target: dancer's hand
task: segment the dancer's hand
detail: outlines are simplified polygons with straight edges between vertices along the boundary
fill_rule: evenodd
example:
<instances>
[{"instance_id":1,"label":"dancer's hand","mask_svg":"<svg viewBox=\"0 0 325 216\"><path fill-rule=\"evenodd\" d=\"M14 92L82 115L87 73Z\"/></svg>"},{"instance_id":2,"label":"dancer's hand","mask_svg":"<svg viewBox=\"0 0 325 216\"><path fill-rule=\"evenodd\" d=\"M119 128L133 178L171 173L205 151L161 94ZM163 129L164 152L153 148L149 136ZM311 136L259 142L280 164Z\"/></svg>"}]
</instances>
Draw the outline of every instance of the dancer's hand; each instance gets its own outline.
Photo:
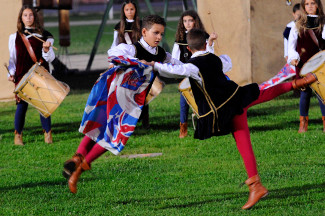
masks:
<instances>
[{"instance_id":1,"label":"dancer's hand","mask_svg":"<svg viewBox=\"0 0 325 216\"><path fill-rule=\"evenodd\" d=\"M291 61L291 65L296 66L298 65L299 61L297 59L294 59Z\"/></svg>"},{"instance_id":2,"label":"dancer's hand","mask_svg":"<svg viewBox=\"0 0 325 216\"><path fill-rule=\"evenodd\" d=\"M43 49L46 54L49 50L50 45L51 47L51 43L48 41L47 41L43 43Z\"/></svg>"},{"instance_id":3,"label":"dancer's hand","mask_svg":"<svg viewBox=\"0 0 325 216\"><path fill-rule=\"evenodd\" d=\"M10 75L8 78L8 81L15 82L15 80L14 76Z\"/></svg>"},{"instance_id":4,"label":"dancer's hand","mask_svg":"<svg viewBox=\"0 0 325 216\"><path fill-rule=\"evenodd\" d=\"M217 40L218 36L215 32L214 32L210 34L208 41L209 46L212 46L214 40Z\"/></svg>"}]
</instances>

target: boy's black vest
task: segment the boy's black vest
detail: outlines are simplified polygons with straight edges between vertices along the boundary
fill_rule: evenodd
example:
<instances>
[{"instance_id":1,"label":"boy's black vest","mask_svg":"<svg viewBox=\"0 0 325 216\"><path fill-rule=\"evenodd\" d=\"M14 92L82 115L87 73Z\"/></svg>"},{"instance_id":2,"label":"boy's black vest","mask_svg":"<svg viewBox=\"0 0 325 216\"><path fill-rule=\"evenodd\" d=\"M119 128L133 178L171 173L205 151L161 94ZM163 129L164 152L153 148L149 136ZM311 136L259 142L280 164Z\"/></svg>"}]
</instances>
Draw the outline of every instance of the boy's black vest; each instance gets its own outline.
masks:
<instances>
[{"instance_id":1,"label":"boy's black vest","mask_svg":"<svg viewBox=\"0 0 325 216\"><path fill-rule=\"evenodd\" d=\"M166 58L166 51L162 48L159 45L157 48L157 52L154 54L152 54L145 49L142 44L139 41L134 44L135 50L136 52L134 57L138 58L140 60L144 60L148 62L154 61L157 62L164 62Z\"/></svg>"},{"instance_id":2,"label":"boy's black vest","mask_svg":"<svg viewBox=\"0 0 325 216\"><path fill-rule=\"evenodd\" d=\"M259 89L257 83L240 87L234 82L226 79L226 78L222 71L222 63L219 57L211 53L208 53L192 58L187 62L193 64L199 68L199 74L202 80L202 87L198 82L191 78L190 81L195 100L198 107L200 117L198 120L194 138L201 139L206 139L215 136L228 134L232 128L232 119L234 116L243 112L243 108L245 107L258 98L259 94Z\"/></svg>"}]
</instances>

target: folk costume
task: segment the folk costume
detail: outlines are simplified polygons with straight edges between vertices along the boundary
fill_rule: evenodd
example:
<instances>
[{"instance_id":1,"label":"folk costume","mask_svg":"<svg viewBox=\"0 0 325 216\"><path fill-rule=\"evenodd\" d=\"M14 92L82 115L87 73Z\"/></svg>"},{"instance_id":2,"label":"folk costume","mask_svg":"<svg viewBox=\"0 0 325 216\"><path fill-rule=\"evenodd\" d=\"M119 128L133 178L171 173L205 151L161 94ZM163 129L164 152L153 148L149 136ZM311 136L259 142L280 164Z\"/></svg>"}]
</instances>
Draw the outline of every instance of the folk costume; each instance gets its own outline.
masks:
<instances>
[{"instance_id":1,"label":"folk costume","mask_svg":"<svg viewBox=\"0 0 325 216\"><path fill-rule=\"evenodd\" d=\"M190 60L192 53L187 49L188 45L187 41L186 40L186 35L182 41L175 41L174 46L172 52L172 57L179 60L184 63L188 62L188 60ZM183 138L187 136L187 124L188 118L189 106L186 101L186 100L182 94L180 94L180 133L178 137ZM225 73L231 70L232 66L231 60L229 56L225 55L221 55L220 58L223 64L223 72ZM210 47L207 41L206 51L211 52L209 53L214 53L214 45L213 43ZM206 39L208 40L209 36L210 35L206 33Z\"/></svg>"},{"instance_id":2,"label":"folk costume","mask_svg":"<svg viewBox=\"0 0 325 216\"><path fill-rule=\"evenodd\" d=\"M300 77L300 71L304 64L314 55L325 48L325 31L323 27L322 27L321 31L318 31L318 15L307 15L307 23L306 30L299 33L295 25L290 32L289 38L288 51L288 63L291 63L292 59L297 59L299 62L296 68L296 77ZM298 132L301 133L306 132L308 128L308 119L310 100L312 93L312 89L308 87L303 91L301 91L300 96L300 101L299 105L300 113L300 124ZM325 105L318 99L322 115L323 125L323 132L325 132Z\"/></svg>"},{"instance_id":3,"label":"folk costume","mask_svg":"<svg viewBox=\"0 0 325 216\"><path fill-rule=\"evenodd\" d=\"M249 129L247 123L247 109L254 105L268 101L276 97L293 89L293 83L283 83L260 91L256 83L251 84L241 87L231 80L227 80L222 71L222 63L219 57L205 51L197 51L192 56L188 63L181 65L175 65L155 63L154 68L161 76L173 78L189 77L196 104L198 105L199 115L194 138L201 139L205 139L216 136L232 133L244 163L249 178L245 183L249 186L250 194L248 201L242 208L247 209L251 207L261 198L267 195L267 191L260 182L257 170L256 162L251 143ZM299 80L294 83L296 88L299 86L306 86L316 80L312 75L308 75L305 80Z\"/></svg>"},{"instance_id":4,"label":"folk costume","mask_svg":"<svg viewBox=\"0 0 325 216\"><path fill-rule=\"evenodd\" d=\"M114 33L113 42L111 46L111 48L118 46L121 43L132 44L137 42L132 40L132 27L134 24L135 20L130 20L126 19L125 26L124 37L122 41L120 41L119 37L119 33L121 22L117 23L114 28ZM141 20L140 22L140 27L141 25Z\"/></svg>"},{"instance_id":5,"label":"folk costume","mask_svg":"<svg viewBox=\"0 0 325 216\"><path fill-rule=\"evenodd\" d=\"M42 63L42 64L49 72L49 65L48 63L54 61L55 55L52 46L46 54L42 48L44 43L26 33L21 33L17 32L10 35L9 40L9 50L10 56L8 70L10 75L16 77L14 82L16 87L22 78L29 70L35 63L32 59L29 53L23 40L26 39L28 40L35 54L37 61ZM16 95L16 101L17 107L15 115L15 145L23 145L22 136L22 132L24 127L26 112L28 107L28 103L19 99ZM44 132L45 140L46 143L52 143L51 126L51 117L45 118L40 114L40 118ZM44 30L42 34L38 33L32 28L26 28L29 32L45 41L50 41L52 45L54 42L53 36L49 32Z\"/></svg>"},{"instance_id":6,"label":"folk costume","mask_svg":"<svg viewBox=\"0 0 325 216\"><path fill-rule=\"evenodd\" d=\"M102 123L102 126L90 131L86 121L83 118L82 124L79 130L86 134L80 143L75 155L64 163L64 169L63 174L68 180L70 192L77 193L77 182L82 172L89 169L92 162L103 154L108 150L117 156L123 149L127 140L131 135L133 131L120 133L112 138L122 140L117 142L109 138L114 128L118 128L119 126L113 126L111 130L109 129L106 134L101 134L104 132L99 130L100 128L107 129L110 125ZM109 59L115 56L124 56L122 57L116 57L118 61L133 64L132 59L143 59L147 61L169 62L175 64L183 64L177 60L172 59L171 55L162 48L160 47L151 47L141 38L138 42L132 45L125 44L121 44L108 50ZM119 81L114 81L115 77L119 76L113 73L109 76L106 75L116 68L114 68L103 74L96 83L91 92L95 91L95 94L91 94L88 100L85 110L84 117L91 115L94 105L103 104L110 108L120 95L117 95L112 98L110 92L107 93L108 85L119 88L119 86L128 84L123 77L120 79L124 80L119 84L111 84L114 83L119 83ZM148 93L150 89L150 83L145 89L145 91L138 91L138 94L128 98L132 98L136 101L131 101L131 100L123 102L130 111L138 110L139 106L132 107L133 103L141 100L144 104L145 95L141 94L144 92ZM97 112L95 110L95 116L99 116L102 121L108 122L111 118L111 114L106 114L108 110L101 110ZM124 120L121 120L121 129L124 129L132 126L131 130L134 130L137 119L133 123L133 125L127 124L122 125ZM94 89L102 82L106 82L109 84L101 86L102 88ZM95 97L106 96L106 101L103 100L105 99L99 100L90 97ZM131 81L131 88L139 86ZM98 122L92 122L89 126L94 126L98 125ZM94 103L88 105L89 101L94 101ZM129 120L134 118L130 115ZM150 79L153 81L155 75ZM127 79L132 78L131 74ZM142 71L137 71L137 75L140 72Z\"/></svg>"}]
</instances>

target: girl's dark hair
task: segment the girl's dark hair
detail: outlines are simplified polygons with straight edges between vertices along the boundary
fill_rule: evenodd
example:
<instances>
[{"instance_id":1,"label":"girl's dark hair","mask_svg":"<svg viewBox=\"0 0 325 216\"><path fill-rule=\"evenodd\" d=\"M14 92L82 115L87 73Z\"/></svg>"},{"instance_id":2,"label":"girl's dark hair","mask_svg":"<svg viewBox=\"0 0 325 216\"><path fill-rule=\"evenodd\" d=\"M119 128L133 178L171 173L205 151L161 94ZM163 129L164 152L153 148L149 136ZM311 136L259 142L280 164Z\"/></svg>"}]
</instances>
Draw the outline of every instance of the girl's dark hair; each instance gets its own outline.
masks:
<instances>
[{"instance_id":1,"label":"girl's dark hair","mask_svg":"<svg viewBox=\"0 0 325 216\"><path fill-rule=\"evenodd\" d=\"M301 4L301 13L300 17L296 23L296 26L299 33L299 35L307 30L306 25L307 27L307 13L305 9L305 4L306 0L302 0L300 6ZM317 31L320 32L321 32L323 27L325 23L325 18L324 14L323 7L321 0L314 0L317 6L316 16L317 14L318 16L317 20L318 24Z\"/></svg>"},{"instance_id":2,"label":"girl's dark hair","mask_svg":"<svg viewBox=\"0 0 325 216\"><path fill-rule=\"evenodd\" d=\"M33 12L34 20L33 27L35 27L35 32L42 34L43 32L43 28L40 22L39 17L36 11L32 6L28 5L24 5L20 10L18 17L17 24L17 28L18 32L24 33L25 26L22 20L22 16L23 12L25 9L29 9Z\"/></svg>"},{"instance_id":3,"label":"girl's dark hair","mask_svg":"<svg viewBox=\"0 0 325 216\"><path fill-rule=\"evenodd\" d=\"M141 37L140 24L140 20L138 16L138 11L136 3L132 0L125 0L123 4L122 5L121 11L120 26L118 33L119 41L124 41L124 35L126 23L126 17L124 13L124 9L126 5L131 3L132 4L134 5L136 12L135 10L134 22L132 26L132 41L134 42L138 41Z\"/></svg>"},{"instance_id":4,"label":"girl's dark hair","mask_svg":"<svg viewBox=\"0 0 325 216\"><path fill-rule=\"evenodd\" d=\"M184 26L183 22L183 18L186 16L191 16L194 20L195 23L193 28L200 29L204 31L205 31L205 29L203 23L202 23L200 18L196 11L192 10L188 10L188 11L183 12L179 20L176 33L176 41L184 41L186 33L186 29Z\"/></svg>"}]
</instances>

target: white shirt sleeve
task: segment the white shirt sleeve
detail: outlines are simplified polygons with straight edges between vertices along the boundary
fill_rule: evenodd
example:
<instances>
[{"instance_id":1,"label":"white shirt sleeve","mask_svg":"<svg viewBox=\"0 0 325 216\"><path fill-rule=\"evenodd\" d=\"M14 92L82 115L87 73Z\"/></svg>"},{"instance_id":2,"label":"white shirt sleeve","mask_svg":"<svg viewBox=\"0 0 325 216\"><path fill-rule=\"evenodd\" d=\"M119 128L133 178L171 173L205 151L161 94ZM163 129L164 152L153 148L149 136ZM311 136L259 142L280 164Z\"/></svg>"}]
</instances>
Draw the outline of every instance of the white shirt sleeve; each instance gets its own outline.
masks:
<instances>
[{"instance_id":1,"label":"white shirt sleeve","mask_svg":"<svg viewBox=\"0 0 325 216\"><path fill-rule=\"evenodd\" d=\"M219 58L221 59L223 67L222 69L224 74L225 73L231 70L232 68L232 63L231 58L227 55L220 55Z\"/></svg>"},{"instance_id":2,"label":"white shirt sleeve","mask_svg":"<svg viewBox=\"0 0 325 216\"><path fill-rule=\"evenodd\" d=\"M323 26L322 37L325 41L325 28Z\"/></svg>"},{"instance_id":3,"label":"white shirt sleeve","mask_svg":"<svg viewBox=\"0 0 325 216\"><path fill-rule=\"evenodd\" d=\"M176 43L175 42L173 47L172 54L172 58L179 60L180 58L180 49L178 44Z\"/></svg>"},{"instance_id":4,"label":"white shirt sleeve","mask_svg":"<svg viewBox=\"0 0 325 216\"><path fill-rule=\"evenodd\" d=\"M184 63L177 59L173 58L172 59L172 55L170 53L166 52L166 58L164 62L165 63L171 63L176 65L180 65L184 64Z\"/></svg>"},{"instance_id":5,"label":"white shirt sleeve","mask_svg":"<svg viewBox=\"0 0 325 216\"><path fill-rule=\"evenodd\" d=\"M284 39L284 57L287 57L288 55L288 41L285 37Z\"/></svg>"},{"instance_id":6,"label":"white shirt sleeve","mask_svg":"<svg viewBox=\"0 0 325 216\"><path fill-rule=\"evenodd\" d=\"M296 26L294 26L291 30L289 35L288 48L288 58L287 63L290 64L292 60L297 59L299 62L300 58L299 54L296 50L297 46L298 35L298 32L296 28Z\"/></svg>"},{"instance_id":7,"label":"white shirt sleeve","mask_svg":"<svg viewBox=\"0 0 325 216\"><path fill-rule=\"evenodd\" d=\"M202 84L202 81L199 75L199 68L194 65L190 63L188 63L181 65L175 65L168 63L160 64L162 63L155 62L154 66L154 70L158 71L161 76L168 78L179 78L190 77L196 80L201 84Z\"/></svg>"},{"instance_id":8,"label":"white shirt sleeve","mask_svg":"<svg viewBox=\"0 0 325 216\"><path fill-rule=\"evenodd\" d=\"M206 51L207 51L214 54L214 41L210 47L207 39L206 47Z\"/></svg>"},{"instance_id":9,"label":"white shirt sleeve","mask_svg":"<svg viewBox=\"0 0 325 216\"><path fill-rule=\"evenodd\" d=\"M50 50L48 51L46 54L42 48L42 56L46 61L50 63L51 62L55 59L55 54L53 50L52 46L48 49ZM51 45L55 44L54 43L54 39L53 38L50 38L46 40L48 41L52 44Z\"/></svg>"},{"instance_id":10,"label":"white shirt sleeve","mask_svg":"<svg viewBox=\"0 0 325 216\"><path fill-rule=\"evenodd\" d=\"M114 30L113 42L111 46L111 48L118 46L119 42L118 35L118 31Z\"/></svg>"},{"instance_id":11,"label":"white shirt sleeve","mask_svg":"<svg viewBox=\"0 0 325 216\"><path fill-rule=\"evenodd\" d=\"M8 68L10 75L14 76L16 71L16 61L17 63L16 54L15 42L16 38L16 33L9 35L9 44L8 42L9 50L9 64ZM8 76L9 78L9 73Z\"/></svg>"},{"instance_id":12,"label":"white shirt sleeve","mask_svg":"<svg viewBox=\"0 0 325 216\"><path fill-rule=\"evenodd\" d=\"M108 56L124 56L128 58L134 58L136 53L135 52L135 47L132 45L130 45L122 43L112 48L107 51Z\"/></svg>"}]
</instances>

